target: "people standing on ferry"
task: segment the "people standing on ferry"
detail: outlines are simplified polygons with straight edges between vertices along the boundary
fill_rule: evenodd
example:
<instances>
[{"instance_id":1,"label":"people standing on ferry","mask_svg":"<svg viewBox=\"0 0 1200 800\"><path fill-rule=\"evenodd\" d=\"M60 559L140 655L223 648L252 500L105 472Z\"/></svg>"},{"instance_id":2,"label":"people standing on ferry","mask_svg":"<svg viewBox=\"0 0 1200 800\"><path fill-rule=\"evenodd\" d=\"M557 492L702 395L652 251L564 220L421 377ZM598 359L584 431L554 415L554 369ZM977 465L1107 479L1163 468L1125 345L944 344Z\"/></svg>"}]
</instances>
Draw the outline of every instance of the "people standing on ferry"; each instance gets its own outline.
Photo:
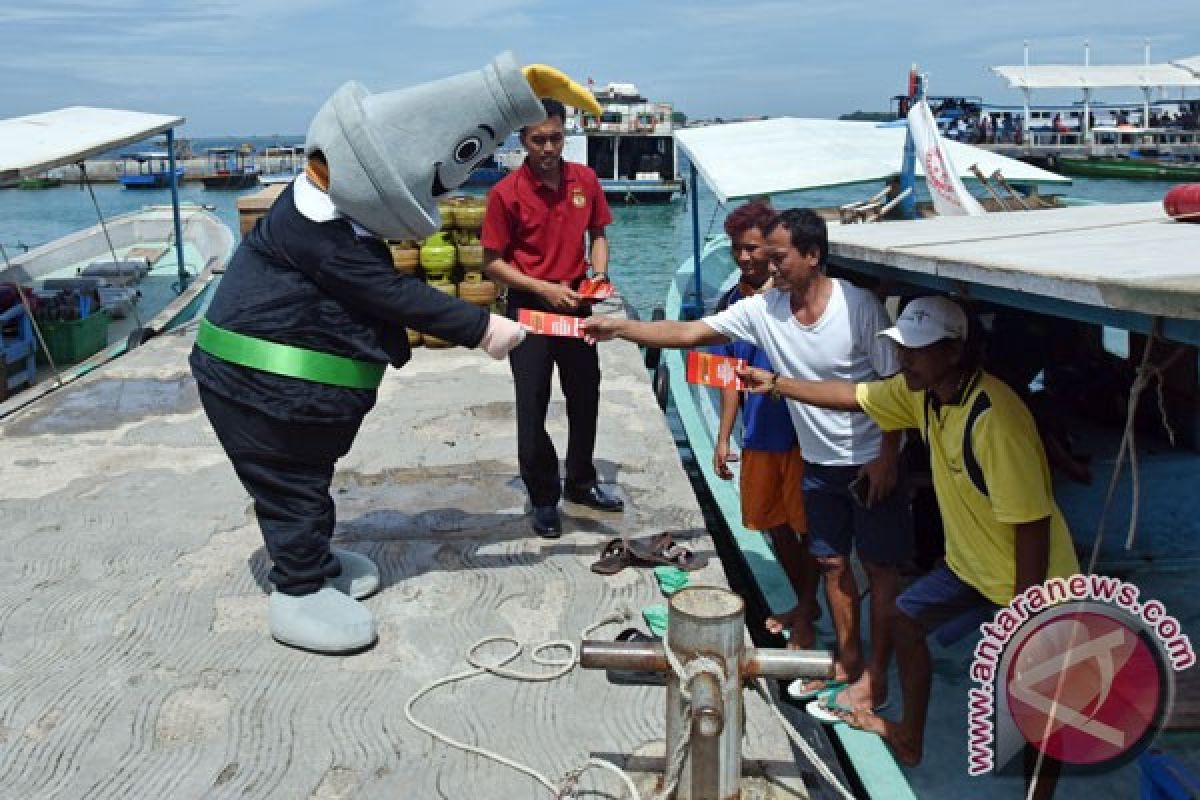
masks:
<instances>
[{"instance_id":1,"label":"people standing on ferry","mask_svg":"<svg viewBox=\"0 0 1200 800\"><path fill-rule=\"evenodd\" d=\"M517 323L439 292L395 268L385 239L417 239L439 228L436 198L458 184L518 125L538 122L545 117L539 94L576 98L598 109L587 90L546 66L519 67L511 53L504 53L483 69L415 87L373 95L355 81L345 84L320 108L307 133L307 171L296 178L243 240L233 256L201 325L189 360L205 412L239 479L251 497L272 567L268 612L270 635L283 644L322 653L349 653L369 647L376 639L375 619L360 600L380 589L380 571L367 556L330 546L337 516L330 489L336 462L349 451L389 364L401 368L410 358L406 326L502 358L525 336Z\"/></svg>"},{"instance_id":2,"label":"people standing on ferry","mask_svg":"<svg viewBox=\"0 0 1200 800\"><path fill-rule=\"evenodd\" d=\"M897 343L902 373L883 381L805 381L750 366L741 372L749 392L777 393L811 407L864 412L885 430L917 429L926 444L946 540L946 561L912 584L897 599L886 623L894 630L904 712L899 724L878 716L868 709L833 710L847 724L882 736L902 763L913 766L921 762L933 667L926 637L934 633L942 644L950 644L974 630L1017 595L1051 577L1070 577L1080 570L1064 518L1054 499L1049 466L1032 415L1011 388L979 367L981 346L968 338L968 319L959 305L945 297L923 297L909 302L894 326L879 335ZM1059 764L1046 758L1035 797L1051 796Z\"/></svg>"},{"instance_id":3,"label":"people standing on ferry","mask_svg":"<svg viewBox=\"0 0 1200 800\"><path fill-rule=\"evenodd\" d=\"M820 565L837 640L834 682L796 680L788 689L794 698L814 698L820 695L848 708L874 708L885 703L892 634L886 622L898 591L899 567L910 561L913 546L906 491L898 488L900 432L883 433L865 414L824 410L789 402L805 463L803 483L809 547ZM793 209L782 212L768 227L766 240L772 264L773 288L701 320L648 322L594 317L583 324L592 340L619 338L655 347L689 347L744 341L761 347L781 374L805 380L871 381L894 374L899 368L892 342L875 334L891 325L885 310L873 293L824 274L829 242L825 221L811 210ZM871 658L866 665L862 654L858 586L848 558L855 548L870 581Z\"/></svg>"},{"instance_id":4,"label":"people standing on ferry","mask_svg":"<svg viewBox=\"0 0 1200 800\"><path fill-rule=\"evenodd\" d=\"M563 160L565 109L560 102L545 101L546 120L521 130L521 142L528 154L522 166L499 182L490 192L481 236L486 274L508 287L507 312L514 320L521 308L587 317L591 306L576 290L588 274L589 255L593 280L608 282L609 245L605 230L613 218L597 176L588 166ZM562 524L558 506L561 498L605 512L622 512L624 501L601 487L593 461L599 405L600 369L597 348L577 338L533 335L509 355L515 387L519 469L532 505L532 528L547 539L562 536ZM564 483L560 483L558 456L545 424L555 365L566 404L568 433ZM591 245L585 256L585 233Z\"/></svg>"},{"instance_id":5,"label":"people standing on ferry","mask_svg":"<svg viewBox=\"0 0 1200 800\"><path fill-rule=\"evenodd\" d=\"M816 596L818 578L816 562L803 540L807 528L802 491L803 461L796 433L785 402L779 399L741 394L734 388L721 390L719 428L713 455L714 472L723 479L732 480L730 438L740 411L743 421L739 476L742 523L747 529L765 532L798 600L792 609L765 619L766 629L773 634L787 633L789 649L810 649L815 645L814 618L819 612ZM725 219L724 228L731 241L731 251L740 271L739 282L723 295L716 306L718 311L771 288L770 265L764 232L774 220L776 212L765 203L757 200L737 208ZM772 369L767 353L750 343L734 342L713 348L715 353L745 360L749 364Z\"/></svg>"}]
</instances>

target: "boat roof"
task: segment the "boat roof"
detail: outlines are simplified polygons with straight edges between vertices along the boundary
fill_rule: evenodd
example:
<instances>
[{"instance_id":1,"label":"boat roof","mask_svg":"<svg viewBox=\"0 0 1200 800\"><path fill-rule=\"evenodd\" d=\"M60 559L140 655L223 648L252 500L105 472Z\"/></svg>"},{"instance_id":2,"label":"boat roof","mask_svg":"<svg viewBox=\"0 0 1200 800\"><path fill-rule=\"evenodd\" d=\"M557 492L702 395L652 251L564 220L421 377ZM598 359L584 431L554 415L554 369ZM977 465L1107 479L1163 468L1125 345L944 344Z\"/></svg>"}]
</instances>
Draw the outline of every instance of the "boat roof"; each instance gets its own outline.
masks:
<instances>
[{"instance_id":1,"label":"boat roof","mask_svg":"<svg viewBox=\"0 0 1200 800\"><path fill-rule=\"evenodd\" d=\"M682 151L723 203L732 199L880 180L900 172L907 127L902 123L884 123L784 117L676 130L673 134ZM944 138L942 142L963 178L974 178L968 168L977 164L986 176L998 169L1012 183L1070 183L1070 179L1016 160ZM924 174L918 162L918 174Z\"/></svg>"},{"instance_id":2,"label":"boat roof","mask_svg":"<svg viewBox=\"0 0 1200 800\"><path fill-rule=\"evenodd\" d=\"M1035 89L1149 88L1156 87L1200 87L1200 56L1169 63L1120 65L1008 65L991 67L991 71L1008 81L1010 88Z\"/></svg>"},{"instance_id":3,"label":"boat roof","mask_svg":"<svg viewBox=\"0 0 1200 800\"><path fill-rule=\"evenodd\" d=\"M1111 311L1186 321L1186 342L1200 336L1200 264L1194 255L1200 251L1200 224L1171 220L1159 202L1087 206L1025 212L996 213L973 217L947 217L857 225L830 225L830 257L898 269L917 284L945 287L983 287L1027 297L1032 308L1041 298Z\"/></svg>"},{"instance_id":4,"label":"boat roof","mask_svg":"<svg viewBox=\"0 0 1200 800\"><path fill-rule=\"evenodd\" d=\"M5 146L0 152L0 180L7 180L84 160L95 155L143 140L183 124L186 119L176 116L78 106L48 112L0 120L0 139Z\"/></svg>"},{"instance_id":5,"label":"boat roof","mask_svg":"<svg viewBox=\"0 0 1200 800\"><path fill-rule=\"evenodd\" d=\"M122 158L140 160L167 159L170 155L165 151L141 151L137 152L129 152L120 154Z\"/></svg>"}]
</instances>

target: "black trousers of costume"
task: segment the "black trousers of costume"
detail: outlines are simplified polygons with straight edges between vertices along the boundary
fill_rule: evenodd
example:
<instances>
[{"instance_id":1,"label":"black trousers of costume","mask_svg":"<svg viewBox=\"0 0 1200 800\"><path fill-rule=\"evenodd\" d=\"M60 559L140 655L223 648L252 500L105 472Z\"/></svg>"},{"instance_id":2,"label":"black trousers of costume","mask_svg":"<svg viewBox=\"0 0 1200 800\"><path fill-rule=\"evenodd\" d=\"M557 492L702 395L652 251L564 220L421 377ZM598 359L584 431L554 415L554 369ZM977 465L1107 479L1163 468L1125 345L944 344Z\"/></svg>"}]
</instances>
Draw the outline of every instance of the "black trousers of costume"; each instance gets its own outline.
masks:
<instances>
[{"instance_id":1,"label":"black trousers of costume","mask_svg":"<svg viewBox=\"0 0 1200 800\"><path fill-rule=\"evenodd\" d=\"M582 489L592 487L597 477L593 462L599 404L600 369L597 350L580 339L530 334L509 356L515 386L519 463L521 475L533 506L549 506L557 504L561 496L557 453L545 427L553 370L557 364L561 389L565 398L569 430L564 479L568 487Z\"/></svg>"},{"instance_id":2,"label":"black trousers of costume","mask_svg":"<svg viewBox=\"0 0 1200 800\"><path fill-rule=\"evenodd\" d=\"M273 567L268 576L278 591L296 596L320 590L326 578L340 575L341 566L331 553L329 544L336 522L335 506L329 491L336 462L348 452L362 422L361 418L349 423L321 424L284 422L249 407L229 401L200 386L201 401L212 426L245 489L253 499L257 518Z\"/></svg>"}]
</instances>

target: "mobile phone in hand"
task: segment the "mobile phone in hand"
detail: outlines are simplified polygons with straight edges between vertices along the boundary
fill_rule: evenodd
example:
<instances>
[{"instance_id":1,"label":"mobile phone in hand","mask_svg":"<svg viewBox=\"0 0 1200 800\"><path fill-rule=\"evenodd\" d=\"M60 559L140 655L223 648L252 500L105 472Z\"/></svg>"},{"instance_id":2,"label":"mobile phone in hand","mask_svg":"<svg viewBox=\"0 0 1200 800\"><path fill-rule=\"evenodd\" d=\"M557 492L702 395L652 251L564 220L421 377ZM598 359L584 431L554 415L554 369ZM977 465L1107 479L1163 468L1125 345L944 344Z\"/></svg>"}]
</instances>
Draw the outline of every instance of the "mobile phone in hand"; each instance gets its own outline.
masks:
<instances>
[{"instance_id":1,"label":"mobile phone in hand","mask_svg":"<svg viewBox=\"0 0 1200 800\"><path fill-rule=\"evenodd\" d=\"M870 481L867 474L863 472L847 484L847 488L853 500L858 504L864 508L870 507L868 501L869 495Z\"/></svg>"}]
</instances>

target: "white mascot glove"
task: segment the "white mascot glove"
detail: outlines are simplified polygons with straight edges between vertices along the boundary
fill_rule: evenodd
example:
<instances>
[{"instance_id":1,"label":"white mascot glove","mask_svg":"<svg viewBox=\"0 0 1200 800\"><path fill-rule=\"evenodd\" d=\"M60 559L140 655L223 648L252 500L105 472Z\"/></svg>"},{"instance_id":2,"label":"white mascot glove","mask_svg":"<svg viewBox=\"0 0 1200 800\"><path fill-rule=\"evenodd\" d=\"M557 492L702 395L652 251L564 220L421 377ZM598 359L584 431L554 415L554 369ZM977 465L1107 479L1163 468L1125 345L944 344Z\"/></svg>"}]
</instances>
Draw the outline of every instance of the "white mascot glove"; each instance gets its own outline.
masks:
<instances>
[{"instance_id":1,"label":"white mascot glove","mask_svg":"<svg viewBox=\"0 0 1200 800\"><path fill-rule=\"evenodd\" d=\"M493 358L499 360L503 358L524 340L527 331L520 324L506 317L491 313L487 328L478 346Z\"/></svg>"}]
</instances>

